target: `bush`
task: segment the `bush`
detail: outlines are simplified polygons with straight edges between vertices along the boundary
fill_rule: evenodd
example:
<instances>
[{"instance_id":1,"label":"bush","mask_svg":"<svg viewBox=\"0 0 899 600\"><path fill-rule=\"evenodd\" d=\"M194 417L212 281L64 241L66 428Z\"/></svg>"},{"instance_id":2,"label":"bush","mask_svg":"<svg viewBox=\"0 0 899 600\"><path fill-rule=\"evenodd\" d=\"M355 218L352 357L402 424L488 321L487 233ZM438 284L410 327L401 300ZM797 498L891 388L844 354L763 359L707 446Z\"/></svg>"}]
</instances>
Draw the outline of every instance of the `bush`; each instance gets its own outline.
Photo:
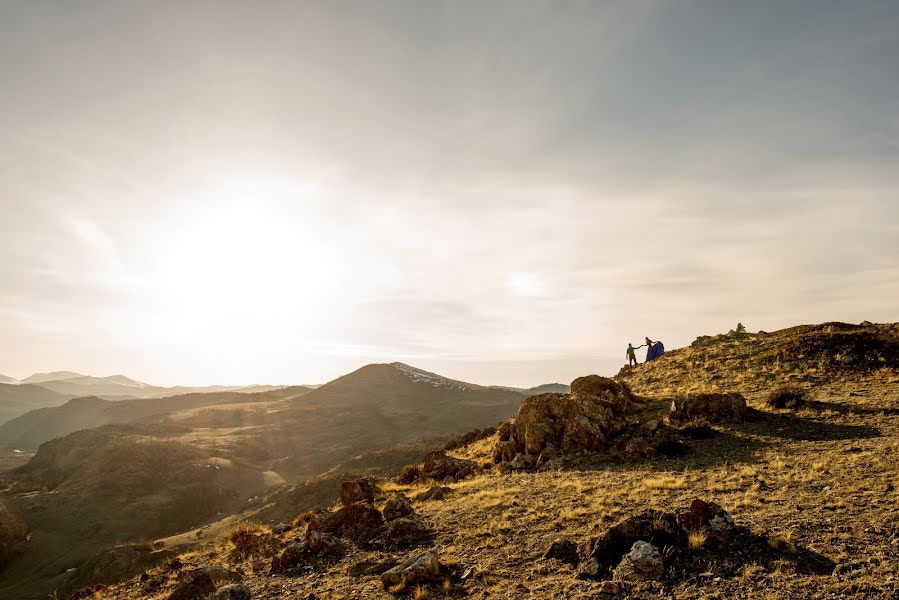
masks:
<instances>
[{"instance_id":1,"label":"bush","mask_svg":"<svg viewBox=\"0 0 899 600\"><path fill-rule=\"evenodd\" d=\"M403 467L399 475L395 479L396 483L408 485L418 480L421 470L419 465L410 464Z\"/></svg>"},{"instance_id":2,"label":"bush","mask_svg":"<svg viewBox=\"0 0 899 600\"><path fill-rule=\"evenodd\" d=\"M809 401L808 392L804 389L797 386L785 385L772 390L768 395L766 399L766 404L772 408L785 409L783 408L795 409L804 405Z\"/></svg>"}]
</instances>

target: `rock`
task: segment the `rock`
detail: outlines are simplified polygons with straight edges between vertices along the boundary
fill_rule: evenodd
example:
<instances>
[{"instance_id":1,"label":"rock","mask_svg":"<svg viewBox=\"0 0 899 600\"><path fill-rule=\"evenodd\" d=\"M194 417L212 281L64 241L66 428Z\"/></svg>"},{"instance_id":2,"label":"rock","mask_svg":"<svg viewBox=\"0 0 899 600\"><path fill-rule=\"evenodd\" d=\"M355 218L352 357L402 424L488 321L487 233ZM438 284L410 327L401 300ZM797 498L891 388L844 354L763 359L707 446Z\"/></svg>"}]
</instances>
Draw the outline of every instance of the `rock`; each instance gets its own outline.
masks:
<instances>
[{"instance_id":1,"label":"rock","mask_svg":"<svg viewBox=\"0 0 899 600\"><path fill-rule=\"evenodd\" d=\"M430 550L411 557L402 563L381 574L380 579L385 589L400 585L411 586L422 584L442 582L446 569L440 562L435 551Z\"/></svg>"},{"instance_id":2,"label":"rock","mask_svg":"<svg viewBox=\"0 0 899 600\"><path fill-rule=\"evenodd\" d=\"M389 558L380 561L370 560L366 560L358 562L348 567L348 575L352 577L359 577L379 575L392 568L398 564L396 559Z\"/></svg>"},{"instance_id":3,"label":"rock","mask_svg":"<svg viewBox=\"0 0 899 600\"><path fill-rule=\"evenodd\" d=\"M280 573L294 568L301 565L316 561L328 561L340 558L343 553L343 547L339 539L330 534L317 531L309 531L302 542L291 544L278 556L272 560L270 573Z\"/></svg>"},{"instance_id":4,"label":"rock","mask_svg":"<svg viewBox=\"0 0 899 600\"><path fill-rule=\"evenodd\" d=\"M733 393L728 394L718 393L702 393L676 397L672 403L669 418L670 422L686 422L698 419L703 419L710 422L730 422L742 420L747 413L747 404L745 399L741 394Z\"/></svg>"},{"instance_id":5,"label":"rock","mask_svg":"<svg viewBox=\"0 0 899 600\"><path fill-rule=\"evenodd\" d=\"M652 509L648 509L634 516L624 519L611 527L599 537L589 541L584 547L582 565L579 579L591 578L602 579L620 562L623 555L630 550L637 541L650 541L660 546L684 546L686 542L686 533L678 526L674 513ZM589 561L595 561L595 565Z\"/></svg>"},{"instance_id":6,"label":"rock","mask_svg":"<svg viewBox=\"0 0 899 600\"><path fill-rule=\"evenodd\" d=\"M658 548L650 543L641 540L634 543L630 551L622 559L620 563L615 569L613 575L613 580L619 582L627 582L640 581L648 579L655 580L662 579L664 575L664 565Z\"/></svg>"},{"instance_id":7,"label":"rock","mask_svg":"<svg viewBox=\"0 0 899 600\"><path fill-rule=\"evenodd\" d=\"M359 502L365 502L373 505L377 491L377 487L370 480L364 479L355 480L343 482L340 489L340 498L344 506Z\"/></svg>"},{"instance_id":8,"label":"rock","mask_svg":"<svg viewBox=\"0 0 899 600\"><path fill-rule=\"evenodd\" d=\"M406 517L414 513L414 509L408 497L401 493L397 493L395 497L387 502L383 510L384 520L391 521L402 517Z\"/></svg>"},{"instance_id":9,"label":"rock","mask_svg":"<svg viewBox=\"0 0 899 600\"><path fill-rule=\"evenodd\" d=\"M613 379L592 375L576 379L572 384L570 394L542 394L528 398L521 405L515 418L499 428L499 440L494 448L493 459L499 463L508 463L515 468L527 468L557 459L558 455L587 451L607 450L611 444L611 439L626 426L625 416L633 400L633 396L627 387Z\"/></svg>"},{"instance_id":10,"label":"rock","mask_svg":"<svg viewBox=\"0 0 899 600\"><path fill-rule=\"evenodd\" d=\"M615 414L626 414L635 398L627 386L612 379L596 375L590 375L575 379L570 386L572 396L581 399L592 399L608 405Z\"/></svg>"},{"instance_id":11,"label":"rock","mask_svg":"<svg viewBox=\"0 0 899 600\"><path fill-rule=\"evenodd\" d=\"M243 584L229 584L218 589L212 597L215 600L251 600L252 595L248 587Z\"/></svg>"},{"instance_id":12,"label":"rock","mask_svg":"<svg viewBox=\"0 0 899 600\"><path fill-rule=\"evenodd\" d=\"M408 517L402 517L388 522L385 529L384 536L384 541L388 547L401 547L413 545L422 541L430 536L430 531L427 526L420 518Z\"/></svg>"},{"instance_id":13,"label":"rock","mask_svg":"<svg viewBox=\"0 0 899 600\"><path fill-rule=\"evenodd\" d=\"M460 459L448 456L444 451L431 451L424 458L421 466L420 479L425 480L432 479L438 481L443 481L452 478L458 481L467 477L474 473L477 468L477 462Z\"/></svg>"},{"instance_id":14,"label":"rock","mask_svg":"<svg viewBox=\"0 0 899 600\"><path fill-rule=\"evenodd\" d=\"M443 486L434 486L414 497L415 502L438 500L443 500L452 492L451 488Z\"/></svg>"},{"instance_id":15,"label":"rock","mask_svg":"<svg viewBox=\"0 0 899 600\"><path fill-rule=\"evenodd\" d=\"M217 566L210 566L195 570L186 580L179 584L167 598L167 600L193 600L204 599L216 592L217 586L223 583L238 582L242 580L242 574Z\"/></svg>"},{"instance_id":16,"label":"rock","mask_svg":"<svg viewBox=\"0 0 899 600\"><path fill-rule=\"evenodd\" d=\"M722 541L734 530L734 522L732 516L718 504L706 502L700 499L694 499L689 508L676 510L675 519L677 524L686 534L703 529L707 530L717 541Z\"/></svg>"},{"instance_id":17,"label":"rock","mask_svg":"<svg viewBox=\"0 0 899 600\"><path fill-rule=\"evenodd\" d=\"M332 513L327 513L310 521L306 531L326 533L338 537L344 537L359 542L369 541L376 534L383 524L382 514L370 504L366 502L358 502L343 507Z\"/></svg>"},{"instance_id":18,"label":"rock","mask_svg":"<svg viewBox=\"0 0 899 600\"><path fill-rule=\"evenodd\" d=\"M544 554L544 559L555 559L574 567L578 566L580 560L577 546L572 540L561 539L553 542Z\"/></svg>"},{"instance_id":19,"label":"rock","mask_svg":"<svg viewBox=\"0 0 899 600\"><path fill-rule=\"evenodd\" d=\"M276 534L282 534L292 530L293 526L288 523L281 523L276 525L272 528L272 532Z\"/></svg>"}]
</instances>

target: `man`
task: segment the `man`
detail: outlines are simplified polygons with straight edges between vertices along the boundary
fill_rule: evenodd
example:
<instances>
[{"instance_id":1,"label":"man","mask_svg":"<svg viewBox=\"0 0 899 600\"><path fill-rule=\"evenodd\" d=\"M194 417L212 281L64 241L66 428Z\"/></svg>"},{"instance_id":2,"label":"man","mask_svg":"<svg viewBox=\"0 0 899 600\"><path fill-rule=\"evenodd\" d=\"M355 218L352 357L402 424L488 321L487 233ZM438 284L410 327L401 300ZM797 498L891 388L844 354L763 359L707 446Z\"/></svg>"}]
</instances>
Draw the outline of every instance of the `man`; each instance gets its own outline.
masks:
<instances>
[{"instance_id":1,"label":"man","mask_svg":"<svg viewBox=\"0 0 899 600\"><path fill-rule=\"evenodd\" d=\"M635 349L642 347L642 345L637 347L633 347L631 343L629 342L627 350L626 355L628 359L628 364L630 368L638 365L635 353Z\"/></svg>"}]
</instances>

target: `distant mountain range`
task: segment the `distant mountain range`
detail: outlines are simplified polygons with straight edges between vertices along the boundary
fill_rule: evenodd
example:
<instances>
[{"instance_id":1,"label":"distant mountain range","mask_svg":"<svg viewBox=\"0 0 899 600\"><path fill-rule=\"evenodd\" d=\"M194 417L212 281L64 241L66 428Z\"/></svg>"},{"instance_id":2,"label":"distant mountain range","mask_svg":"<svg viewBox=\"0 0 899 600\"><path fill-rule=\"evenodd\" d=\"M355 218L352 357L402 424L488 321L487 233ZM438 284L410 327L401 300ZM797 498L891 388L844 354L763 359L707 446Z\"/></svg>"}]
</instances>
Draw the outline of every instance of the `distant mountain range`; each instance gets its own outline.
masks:
<instances>
[{"instance_id":1,"label":"distant mountain range","mask_svg":"<svg viewBox=\"0 0 899 600\"><path fill-rule=\"evenodd\" d=\"M109 400L120 400L140 398L155 398L194 393L225 392L239 392L244 393L268 391L278 389L284 386L257 385L245 386L203 386L199 387L179 386L169 387L155 386L121 375L102 377L91 376L69 371L57 371L46 373L36 373L22 380L17 380L8 376L0 375L0 423L3 423L30 410L61 405L73 398L92 396Z\"/></svg>"}]
</instances>

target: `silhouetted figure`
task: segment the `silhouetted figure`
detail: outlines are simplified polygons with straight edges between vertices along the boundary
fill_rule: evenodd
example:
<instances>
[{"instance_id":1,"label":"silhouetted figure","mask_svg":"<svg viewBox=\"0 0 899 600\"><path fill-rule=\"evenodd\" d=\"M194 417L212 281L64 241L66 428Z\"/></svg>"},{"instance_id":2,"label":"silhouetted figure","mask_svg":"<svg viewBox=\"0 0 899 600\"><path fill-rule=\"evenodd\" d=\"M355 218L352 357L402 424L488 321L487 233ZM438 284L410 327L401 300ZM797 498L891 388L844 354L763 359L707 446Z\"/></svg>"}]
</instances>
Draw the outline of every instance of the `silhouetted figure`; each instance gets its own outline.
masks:
<instances>
[{"instance_id":1,"label":"silhouetted figure","mask_svg":"<svg viewBox=\"0 0 899 600\"><path fill-rule=\"evenodd\" d=\"M643 346L634 347L630 342L629 344L626 353L627 358L629 367L635 367L638 363L636 357L635 350Z\"/></svg>"}]
</instances>

